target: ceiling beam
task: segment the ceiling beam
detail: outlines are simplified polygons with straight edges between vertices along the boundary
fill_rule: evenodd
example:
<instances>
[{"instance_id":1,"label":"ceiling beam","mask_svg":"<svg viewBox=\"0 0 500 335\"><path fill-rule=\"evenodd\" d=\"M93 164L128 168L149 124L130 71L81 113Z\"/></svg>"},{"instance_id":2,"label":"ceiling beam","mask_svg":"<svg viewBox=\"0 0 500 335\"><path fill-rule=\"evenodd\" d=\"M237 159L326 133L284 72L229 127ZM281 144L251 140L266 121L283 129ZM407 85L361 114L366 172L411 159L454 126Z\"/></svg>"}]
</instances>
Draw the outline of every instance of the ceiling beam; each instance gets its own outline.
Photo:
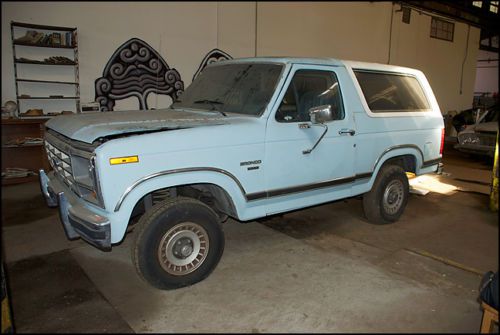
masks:
<instances>
[{"instance_id":1,"label":"ceiling beam","mask_svg":"<svg viewBox=\"0 0 500 335\"><path fill-rule=\"evenodd\" d=\"M490 0L483 0L483 4L482 8L476 7L472 5L472 1L400 1L400 5L409 5L412 7L417 8L460 21L485 30L498 32L500 26L498 13L494 13L489 11L490 4Z\"/></svg>"}]
</instances>

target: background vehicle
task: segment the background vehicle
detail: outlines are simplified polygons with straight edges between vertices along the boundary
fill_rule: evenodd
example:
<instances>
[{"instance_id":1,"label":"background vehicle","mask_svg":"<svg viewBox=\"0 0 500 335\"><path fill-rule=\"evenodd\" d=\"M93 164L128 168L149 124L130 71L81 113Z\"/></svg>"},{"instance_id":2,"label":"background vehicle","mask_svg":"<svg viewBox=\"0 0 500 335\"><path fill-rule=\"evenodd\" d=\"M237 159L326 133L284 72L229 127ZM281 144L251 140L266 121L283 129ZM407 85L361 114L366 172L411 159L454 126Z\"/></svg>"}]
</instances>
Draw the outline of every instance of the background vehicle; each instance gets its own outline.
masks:
<instances>
[{"instance_id":1,"label":"background vehicle","mask_svg":"<svg viewBox=\"0 0 500 335\"><path fill-rule=\"evenodd\" d=\"M499 104L496 104L484 112L476 123L464 126L462 128L457 137L458 143L453 147L456 149L463 152L479 155L485 155L490 157L494 157L498 126Z\"/></svg>"}]
</instances>

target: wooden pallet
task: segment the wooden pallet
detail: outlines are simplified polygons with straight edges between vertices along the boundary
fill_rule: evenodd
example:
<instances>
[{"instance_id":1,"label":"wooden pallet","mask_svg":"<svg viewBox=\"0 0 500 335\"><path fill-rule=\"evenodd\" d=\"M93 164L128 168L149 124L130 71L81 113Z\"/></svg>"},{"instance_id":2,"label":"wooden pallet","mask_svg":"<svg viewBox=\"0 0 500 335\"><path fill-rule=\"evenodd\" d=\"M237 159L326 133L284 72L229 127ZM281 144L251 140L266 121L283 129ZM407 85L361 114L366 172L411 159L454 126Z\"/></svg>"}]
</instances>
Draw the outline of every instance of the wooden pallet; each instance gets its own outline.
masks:
<instances>
[{"instance_id":1,"label":"wooden pallet","mask_svg":"<svg viewBox=\"0 0 500 335\"><path fill-rule=\"evenodd\" d=\"M493 325L494 322L498 323L499 319L498 318L498 311L489 305L484 302L482 302L481 306L483 309L483 316L481 326L480 333L491 333Z\"/></svg>"}]
</instances>

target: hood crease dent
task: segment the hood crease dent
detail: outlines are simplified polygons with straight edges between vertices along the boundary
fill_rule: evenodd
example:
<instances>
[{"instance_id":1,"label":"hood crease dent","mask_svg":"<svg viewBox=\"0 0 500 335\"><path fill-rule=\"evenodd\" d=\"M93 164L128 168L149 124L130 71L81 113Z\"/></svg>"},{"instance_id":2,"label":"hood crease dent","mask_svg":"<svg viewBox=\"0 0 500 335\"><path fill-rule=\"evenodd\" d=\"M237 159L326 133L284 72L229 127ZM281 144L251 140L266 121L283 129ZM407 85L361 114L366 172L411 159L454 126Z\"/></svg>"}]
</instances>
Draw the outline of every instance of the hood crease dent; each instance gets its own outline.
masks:
<instances>
[{"instance_id":1,"label":"hood crease dent","mask_svg":"<svg viewBox=\"0 0 500 335\"><path fill-rule=\"evenodd\" d=\"M155 131L197 127L203 126L220 125L230 123L215 112L204 112L191 110L171 109L161 109L157 110L141 110L98 112L84 114L70 115L62 115L54 117L46 122L46 127L55 131L69 138L91 144L98 138L115 135L124 135L132 133L138 133Z\"/></svg>"}]
</instances>

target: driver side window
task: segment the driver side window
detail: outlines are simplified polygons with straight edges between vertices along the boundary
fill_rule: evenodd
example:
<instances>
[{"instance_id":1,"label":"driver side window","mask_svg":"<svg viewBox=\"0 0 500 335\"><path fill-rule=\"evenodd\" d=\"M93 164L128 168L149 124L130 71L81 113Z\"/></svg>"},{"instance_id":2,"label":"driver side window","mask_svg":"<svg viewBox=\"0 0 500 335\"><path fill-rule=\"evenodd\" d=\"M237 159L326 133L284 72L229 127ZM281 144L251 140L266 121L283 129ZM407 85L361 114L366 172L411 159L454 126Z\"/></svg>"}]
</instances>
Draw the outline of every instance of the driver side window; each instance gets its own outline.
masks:
<instances>
[{"instance_id":1,"label":"driver side window","mask_svg":"<svg viewBox=\"0 0 500 335\"><path fill-rule=\"evenodd\" d=\"M333 120L340 120L344 118L344 113L338 81L334 73L329 71L315 70L297 70L276 113L276 121L285 123L294 122L305 122L310 121L309 108L325 105L330 105L332 110Z\"/></svg>"}]
</instances>

